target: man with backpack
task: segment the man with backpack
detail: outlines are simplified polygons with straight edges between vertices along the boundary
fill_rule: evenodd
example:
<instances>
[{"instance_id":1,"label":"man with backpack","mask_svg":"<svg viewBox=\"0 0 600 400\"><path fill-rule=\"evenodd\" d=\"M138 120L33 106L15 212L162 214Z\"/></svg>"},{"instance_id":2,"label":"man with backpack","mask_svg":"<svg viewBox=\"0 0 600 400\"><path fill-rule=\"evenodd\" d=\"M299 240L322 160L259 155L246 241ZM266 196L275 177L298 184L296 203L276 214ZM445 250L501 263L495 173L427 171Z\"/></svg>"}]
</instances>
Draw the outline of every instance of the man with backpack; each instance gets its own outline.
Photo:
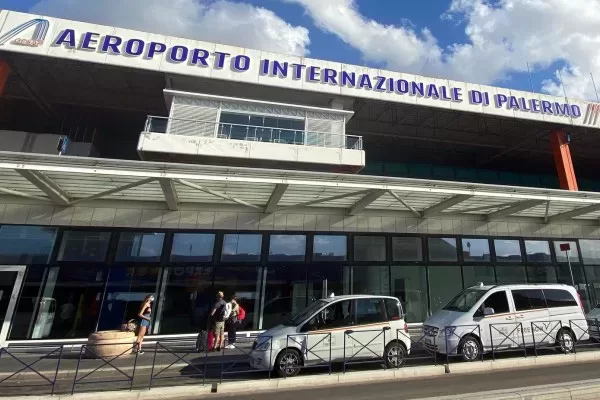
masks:
<instances>
[{"instance_id":1,"label":"man with backpack","mask_svg":"<svg viewBox=\"0 0 600 400\"><path fill-rule=\"evenodd\" d=\"M213 321L213 332L214 336L213 343L211 351L220 351L224 344L224 335L225 321L228 319L231 312L231 304L224 301L224 295L222 291L217 292L217 300L211 311L210 315Z\"/></svg>"}]
</instances>

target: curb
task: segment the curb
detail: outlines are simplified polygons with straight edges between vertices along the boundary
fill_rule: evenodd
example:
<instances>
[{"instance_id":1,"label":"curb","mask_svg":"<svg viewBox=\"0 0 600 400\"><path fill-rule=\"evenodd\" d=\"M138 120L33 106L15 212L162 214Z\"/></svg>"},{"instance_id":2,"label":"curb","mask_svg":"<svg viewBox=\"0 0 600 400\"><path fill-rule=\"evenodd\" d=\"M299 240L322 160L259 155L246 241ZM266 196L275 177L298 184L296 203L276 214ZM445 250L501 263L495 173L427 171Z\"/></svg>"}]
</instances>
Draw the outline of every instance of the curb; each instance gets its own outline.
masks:
<instances>
[{"instance_id":1,"label":"curb","mask_svg":"<svg viewBox=\"0 0 600 400\"><path fill-rule=\"evenodd\" d=\"M479 400L483 399L496 400L549 400L554 399L558 400L567 399L576 400L593 399L597 399L600 392L600 379L593 379L595 380L580 381L573 383L552 384L537 386L481 392L475 393L434 397L422 398L419 400Z\"/></svg>"}]
</instances>

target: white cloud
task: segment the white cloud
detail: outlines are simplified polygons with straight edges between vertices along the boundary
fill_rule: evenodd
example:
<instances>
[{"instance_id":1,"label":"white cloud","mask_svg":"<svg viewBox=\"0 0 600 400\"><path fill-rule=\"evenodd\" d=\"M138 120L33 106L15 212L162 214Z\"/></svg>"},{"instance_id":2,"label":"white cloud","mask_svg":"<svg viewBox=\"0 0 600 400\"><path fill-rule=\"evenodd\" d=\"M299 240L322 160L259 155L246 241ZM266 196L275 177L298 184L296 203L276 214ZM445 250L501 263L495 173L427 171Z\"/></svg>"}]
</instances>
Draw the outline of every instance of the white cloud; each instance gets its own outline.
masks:
<instances>
[{"instance_id":1,"label":"white cloud","mask_svg":"<svg viewBox=\"0 0 600 400\"><path fill-rule=\"evenodd\" d=\"M591 72L600 79L600 56L596 50L600 44L600 2L585 0L496 0L493 5L487 0L452 0L450 7L443 20L464 23L468 40L442 49L427 28L418 32L411 27L384 25L361 15L355 0L284 0L303 6L307 13L321 29L337 36L342 40L360 51L367 61L382 63L391 69L453 78L480 83L489 83L508 78L512 72L527 72L527 62L532 69L544 70L556 62L563 62L568 66L560 72L569 97L596 98L589 74ZM543 90L556 95L565 95L556 75L554 80L543 81Z\"/></svg>"},{"instance_id":2,"label":"white cloud","mask_svg":"<svg viewBox=\"0 0 600 400\"><path fill-rule=\"evenodd\" d=\"M222 0L213 1L209 0L42 0L30 9L35 13L52 16L151 32L258 49L288 54L301 55L308 55L309 33L306 28L289 24L270 10L248 4Z\"/></svg>"}]
</instances>

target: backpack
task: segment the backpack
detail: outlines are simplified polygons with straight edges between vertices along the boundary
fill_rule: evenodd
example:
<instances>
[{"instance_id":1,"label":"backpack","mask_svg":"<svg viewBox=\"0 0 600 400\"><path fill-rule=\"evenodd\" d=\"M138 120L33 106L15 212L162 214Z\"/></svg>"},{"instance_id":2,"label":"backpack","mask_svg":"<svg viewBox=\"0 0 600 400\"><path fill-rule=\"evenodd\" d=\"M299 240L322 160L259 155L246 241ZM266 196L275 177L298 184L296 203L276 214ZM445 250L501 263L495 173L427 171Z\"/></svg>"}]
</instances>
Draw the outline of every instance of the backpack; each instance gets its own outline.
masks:
<instances>
[{"instance_id":1,"label":"backpack","mask_svg":"<svg viewBox=\"0 0 600 400\"><path fill-rule=\"evenodd\" d=\"M221 313L221 321L226 321L229 317L231 315L232 307L231 303L227 302L224 306L223 305L220 311Z\"/></svg>"},{"instance_id":2,"label":"backpack","mask_svg":"<svg viewBox=\"0 0 600 400\"><path fill-rule=\"evenodd\" d=\"M245 319L246 313L244 309L240 306L238 306L238 316L237 318L239 322L243 321Z\"/></svg>"}]
</instances>

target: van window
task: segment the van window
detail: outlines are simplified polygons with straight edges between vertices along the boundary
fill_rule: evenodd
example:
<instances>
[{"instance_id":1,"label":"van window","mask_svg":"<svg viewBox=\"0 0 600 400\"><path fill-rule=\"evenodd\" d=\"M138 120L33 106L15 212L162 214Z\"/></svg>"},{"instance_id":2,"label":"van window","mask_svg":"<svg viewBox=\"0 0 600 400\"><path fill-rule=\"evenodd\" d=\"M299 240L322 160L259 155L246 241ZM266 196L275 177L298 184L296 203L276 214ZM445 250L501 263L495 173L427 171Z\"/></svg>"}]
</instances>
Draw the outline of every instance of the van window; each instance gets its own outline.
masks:
<instances>
[{"instance_id":1,"label":"van window","mask_svg":"<svg viewBox=\"0 0 600 400\"><path fill-rule=\"evenodd\" d=\"M548 307L552 308L559 307L578 306L578 303L568 291L559 289L544 289L543 291L546 298L547 303Z\"/></svg>"},{"instance_id":2,"label":"van window","mask_svg":"<svg viewBox=\"0 0 600 400\"><path fill-rule=\"evenodd\" d=\"M507 296L505 291L502 291L491 294L483 303L483 308L492 308L495 314L507 313L511 311L510 310Z\"/></svg>"},{"instance_id":3,"label":"van window","mask_svg":"<svg viewBox=\"0 0 600 400\"><path fill-rule=\"evenodd\" d=\"M385 303L387 315L387 319L390 321L397 320L401 319L400 302L398 300L390 299L384 299Z\"/></svg>"},{"instance_id":4,"label":"van window","mask_svg":"<svg viewBox=\"0 0 600 400\"><path fill-rule=\"evenodd\" d=\"M543 309L547 307L543 293L541 289L523 289L519 290L511 290L515 306L516 311L523 311L539 309Z\"/></svg>"},{"instance_id":5,"label":"van window","mask_svg":"<svg viewBox=\"0 0 600 400\"><path fill-rule=\"evenodd\" d=\"M384 315L383 308L383 304L382 299L376 298L370 298L368 299L360 299L354 300L356 305L356 316L355 320L357 325L383 322L386 320Z\"/></svg>"},{"instance_id":6,"label":"van window","mask_svg":"<svg viewBox=\"0 0 600 400\"><path fill-rule=\"evenodd\" d=\"M352 316L351 301L349 300L337 302L328 306L310 319L305 326L306 328L302 331L311 331L325 329L331 329L344 327L353 325Z\"/></svg>"}]
</instances>

